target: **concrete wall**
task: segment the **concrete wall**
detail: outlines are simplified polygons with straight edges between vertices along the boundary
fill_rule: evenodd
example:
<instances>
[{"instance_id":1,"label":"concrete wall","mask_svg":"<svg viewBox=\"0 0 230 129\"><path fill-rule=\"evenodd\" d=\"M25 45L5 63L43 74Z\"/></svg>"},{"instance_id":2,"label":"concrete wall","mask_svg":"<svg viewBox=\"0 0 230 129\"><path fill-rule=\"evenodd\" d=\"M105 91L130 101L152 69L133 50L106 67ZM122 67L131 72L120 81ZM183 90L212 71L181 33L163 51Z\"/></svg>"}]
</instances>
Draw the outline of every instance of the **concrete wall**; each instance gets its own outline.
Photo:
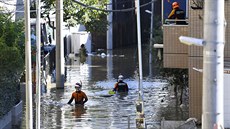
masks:
<instances>
[{"instance_id":1,"label":"concrete wall","mask_svg":"<svg viewBox=\"0 0 230 129\"><path fill-rule=\"evenodd\" d=\"M230 74L226 74L228 73L224 74L224 124L225 128L230 128L230 109L229 111L230 107L230 94L229 96L230 90Z\"/></svg>"},{"instance_id":2,"label":"concrete wall","mask_svg":"<svg viewBox=\"0 0 230 129\"><path fill-rule=\"evenodd\" d=\"M11 124L12 119L11 115L12 117L12 113L10 110L0 121L0 129L10 129L12 126L12 122Z\"/></svg>"},{"instance_id":3,"label":"concrete wall","mask_svg":"<svg viewBox=\"0 0 230 129\"><path fill-rule=\"evenodd\" d=\"M20 125L21 120L22 116L22 113L23 109L22 111L23 105L21 100L17 105L15 105L5 116L4 115L2 119L0 119L0 129L8 129L12 128L13 125Z\"/></svg>"},{"instance_id":4,"label":"concrete wall","mask_svg":"<svg viewBox=\"0 0 230 129\"><path fill-rule=\"evenodd\" d=\"M89 33L85 32L75 32L71 34L71 53L78 54L79 54L79 51L81 44L84 44L88 52L91 53L91 37Z\"/></svg>"}]
</instances>

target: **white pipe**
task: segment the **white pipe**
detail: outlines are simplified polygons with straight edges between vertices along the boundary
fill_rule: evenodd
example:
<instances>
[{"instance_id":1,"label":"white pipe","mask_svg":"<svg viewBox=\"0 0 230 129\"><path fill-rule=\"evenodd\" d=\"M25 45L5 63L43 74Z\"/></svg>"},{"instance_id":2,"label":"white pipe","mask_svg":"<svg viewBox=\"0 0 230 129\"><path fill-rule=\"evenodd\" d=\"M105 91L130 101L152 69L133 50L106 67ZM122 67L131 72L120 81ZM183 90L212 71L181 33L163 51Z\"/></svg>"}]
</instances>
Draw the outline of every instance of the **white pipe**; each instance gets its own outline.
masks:
<instances>
[{"instance_id":1,"label":"white pipe","mask_svg":"<svg viewBox=\"0 0 230 129\"><path fill-rule=\"evenodd\" d=\"M180 36L179 38L180 42L184 43L185 44L190 45L203 46L204 42L204 40L202 39L195 38L184 36Z\"/></svg>"},{"instance_id":2,"label":"white pipe","mask_svg":"<svg viewBox=\"0 0 230 129\"><path fill-rule=\"evenodd\" d=\"M41 89L40 85L41 79L40 73L41 67L41 55L40 57L41 51L41 45L40 47L41 40L40 42L41 37L40 35L41 33L40 28L41 30L40 23L41 23L40 20L40 0L37 0L36 3L37 3L36 6L37 11L36 16L37 14L36 23L36 50L37 48L36 57L36 129L40 129L40 101Z\"/></svg>"},{"instance_id":3,"label":"white pipe","mask_svg":"<svg viewBox=\"0 0 230 129\"><path fill-rule=\"evenodd\" d=\"M224 94L223 89L224 67L224 52L225 34L224 30L225 26L224 7L224 0L205 0L204 13L204 39L205 43L203 51L203 95L202 102L203 100L202 111L202 129L224 128L223 105L223 96Z\"/></svg>"},{"instance_id":4,"label":"white pipe","mask_svg":"<svg viewBox=\"0 0 230 129\"><path fill-rule=\"evenodd\" d=\"M31 33L30 28L31 30L30 23L30 2L29 0L25 0L24 2L25 8L24 7L25 11L24 15L25 23L25 56L26 74L26 129L32 129L33 127L33 120L32 103L32 77L31 72L32 74L31 65L31 35L30 35Z\"/></svg>"},{"instance_id":5,"label":"white pipe","mask_svg":"<svg viewBox=\"0 0 230 129\"><path fill-rule=\"evenodd\" d=\"M163 48L164 45L162 44L154 44L153 47L156 48Z\"/></svg>"}]
</instances>

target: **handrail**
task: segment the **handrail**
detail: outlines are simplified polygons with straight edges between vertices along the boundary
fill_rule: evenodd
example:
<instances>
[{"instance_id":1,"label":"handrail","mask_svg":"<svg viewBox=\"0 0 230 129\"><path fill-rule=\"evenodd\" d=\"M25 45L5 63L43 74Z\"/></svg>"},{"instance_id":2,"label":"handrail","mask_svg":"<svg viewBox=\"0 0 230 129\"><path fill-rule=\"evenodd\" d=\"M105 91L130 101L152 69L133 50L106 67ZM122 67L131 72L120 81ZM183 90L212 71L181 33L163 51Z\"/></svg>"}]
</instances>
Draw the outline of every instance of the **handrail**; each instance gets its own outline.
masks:
<instances>
[{"instance_id":1,"label":"handrail","mask_svg":"<svg viewBox=\"0 0 230 129\"><path fill-rule=\"evenodd\" d=\"M190 20L186 19L165 19L165 22L174 21L184 21L188 22Z\"/></svg>"},{"instance_id":2,"label":"handrail","mask_svg":"<svg viewBox=\"0 0 230 129\"><path fill-rule=\"evenodd\" d=\"M164 23L162 24L167 24L165 25L169 24L182 25L187 25L189 20L187 19L165 19ZM183 24L184 23L179 23L177 24L177 22L186 22Z\"/></svg>"}]
</instances>

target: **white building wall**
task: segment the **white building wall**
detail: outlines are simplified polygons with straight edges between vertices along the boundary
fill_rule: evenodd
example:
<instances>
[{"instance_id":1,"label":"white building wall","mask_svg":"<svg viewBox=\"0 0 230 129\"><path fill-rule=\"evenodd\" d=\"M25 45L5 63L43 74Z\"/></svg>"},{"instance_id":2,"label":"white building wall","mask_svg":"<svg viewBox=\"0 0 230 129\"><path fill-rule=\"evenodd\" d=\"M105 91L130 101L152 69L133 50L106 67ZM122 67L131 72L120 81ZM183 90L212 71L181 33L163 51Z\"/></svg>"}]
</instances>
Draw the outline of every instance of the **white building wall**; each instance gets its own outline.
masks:
<instances>
[{"instance_id":1,"label":"white building wall","mask_svg":"<svg viewBox=\"0 0 230 129\"><path fill-rule=\"evenodd\" d=\"M84 31L80 31L82 32L75 32L71 34L71 52L75 54L79 54L79 51L81 44L84 44L88 53L91 53L91 37L89 33Z\"/></svg>"},{"instance_id":2,"label":"white building wall","mask_svg":"<svg viewBox=\"0 0 230 129\"><path fill-rule=\"evenodd\" d=\"M224 124L225 128L230 128L230 94L229 96L230 90L230 74L224 74Z\"/></svg>"},{"instance_id":3,"label":"white building wall","mask_svg":"<svg viewBox=\"0 0 230 129\"><path fill-rule=\"evenodd\" d=\"M2 13L10 13L14 14L12 16L12 20L14 21L20 19L22 19L24 16L24 1L22 0L2 0L0 3L1 10L0 11Z\"/></svg>"}]
</instances>

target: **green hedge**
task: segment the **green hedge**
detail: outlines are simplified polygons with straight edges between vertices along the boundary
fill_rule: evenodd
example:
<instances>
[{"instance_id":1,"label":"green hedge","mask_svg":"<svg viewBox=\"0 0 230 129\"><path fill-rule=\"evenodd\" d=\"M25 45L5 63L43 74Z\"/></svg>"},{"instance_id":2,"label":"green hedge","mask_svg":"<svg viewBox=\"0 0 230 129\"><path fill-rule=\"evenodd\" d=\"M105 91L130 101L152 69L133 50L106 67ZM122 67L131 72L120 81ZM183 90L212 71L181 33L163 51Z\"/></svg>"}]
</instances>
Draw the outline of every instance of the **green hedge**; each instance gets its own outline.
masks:
<instances>
[{"instance_id":1,"label":"green hedge","mask_svg":"<svg viewBox=\"0 0 230 129\"><path fill-rule=\"evenodd\" d=\"M0 118L4 116L6 113L10 111L12 107L16 105L21 100L21 96L19 88L17 84L18 83L12 82L0 82L0 106L1 104L0 109Z\"/></svg>"},{"instance_id":2,"label":"green hedge","mask_svg":"<svg viewBox=\"0 0 230 129\"><path fill-rule=\"evenodd\" d=\"M19 85L20 81L21 74L24 68L24 61L20 54L20 52L18 49L10 47L4 46L6 47L2 48L0 46L0 61L1 59L0 66L0 106L0 117L5 114L15 105L21 100L20 93Z\"/></svg>"},{"instance_id":3,"label":"green hedge","mask_svg":"<svg viewBox=\"0 0 230 129\"><path fill-rule=\"evenodd\" d=\"M0 106L0 118L8 112L15 105L21 100L20 93L19 84L21 76L22 73L25 68L24 67L24 54L24 31L23 22L15 22L11 21L11 16L8 14L0 14Z\"/></svg>"}]
</instances>

